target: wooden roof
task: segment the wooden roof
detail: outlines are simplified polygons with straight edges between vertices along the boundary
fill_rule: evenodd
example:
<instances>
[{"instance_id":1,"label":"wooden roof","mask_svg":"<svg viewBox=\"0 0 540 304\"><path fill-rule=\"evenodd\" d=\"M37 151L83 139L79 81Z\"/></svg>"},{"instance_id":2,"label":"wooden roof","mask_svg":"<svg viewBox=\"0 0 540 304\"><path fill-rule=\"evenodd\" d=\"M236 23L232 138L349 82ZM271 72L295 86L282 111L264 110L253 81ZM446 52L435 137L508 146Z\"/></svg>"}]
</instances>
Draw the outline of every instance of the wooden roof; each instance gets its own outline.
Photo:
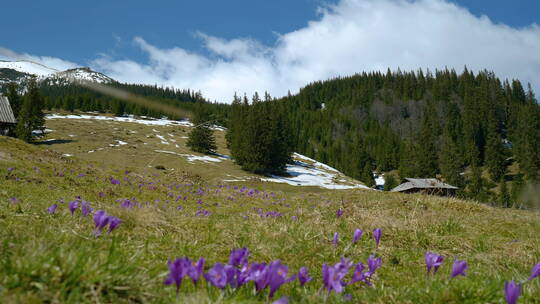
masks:
<instances>
[{"instance_id":1,"label":"wooden roof","mask_svg":"<svg viewBox=\"0 0 540 304\"><path fill-rule=\"evenodd\" d=\"M400 192L409 190L414 189L451 189L455 190L460 189L456 187L442 182L437 179L433 178L424 179L410 178L406 178L407 182L400 185L391 190L391 192Z\"/></svg>"},{"instance_id":2,"label":"wooden roof","mask_svg":"<svg viewBox=\"0 0 540 304\"><path fill-rule=\"evenodd\" d=\"M13 114L8 98L2 95L0 95L0 123L16 123L16 120Z\"/></svg>"}]
</instances>

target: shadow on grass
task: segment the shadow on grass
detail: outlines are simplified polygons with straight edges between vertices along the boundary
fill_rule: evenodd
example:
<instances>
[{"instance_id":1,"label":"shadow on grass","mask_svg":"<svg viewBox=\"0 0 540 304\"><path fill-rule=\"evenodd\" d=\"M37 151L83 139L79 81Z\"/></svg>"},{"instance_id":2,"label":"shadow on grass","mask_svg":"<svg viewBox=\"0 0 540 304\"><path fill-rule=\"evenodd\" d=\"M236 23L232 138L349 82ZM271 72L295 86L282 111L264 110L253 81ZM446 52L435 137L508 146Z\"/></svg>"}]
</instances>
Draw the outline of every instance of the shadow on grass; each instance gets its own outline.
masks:
<instances>
[{"instance_id":1,"label":"shadow on grass","mask_svg":"<svg viewBox=\"0 0 540 304\"><path fill-rule=\"evenodd\" d=\"M60 144L64 144L74 142L74 140L64 139L56 139L52 140L48 140L34 143L37 145L49 145Z\"/></svg>"}]
</instances>

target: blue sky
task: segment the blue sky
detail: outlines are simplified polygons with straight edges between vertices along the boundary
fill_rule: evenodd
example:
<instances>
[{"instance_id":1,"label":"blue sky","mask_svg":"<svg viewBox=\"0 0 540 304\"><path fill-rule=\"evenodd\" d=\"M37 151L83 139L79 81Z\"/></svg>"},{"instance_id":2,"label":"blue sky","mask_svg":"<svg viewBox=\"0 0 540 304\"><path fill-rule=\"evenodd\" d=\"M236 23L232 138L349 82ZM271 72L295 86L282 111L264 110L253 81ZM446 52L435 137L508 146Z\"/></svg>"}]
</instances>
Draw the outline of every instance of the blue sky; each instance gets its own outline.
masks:
<instances>
[{"instance_id":1,"label":"blue sky","mask_svg":"<svg viewBox=\"0 0 540 304\"><path fill-rule=\"evenodd\" d=\"M267 89L277 96L295 90L311 81L368 70L435 68L452 67L460 70L465 64L473 68L494 70L503 77L520 78L540 89L539 59L533 50L540 42L540 22L540 1L464 0L448 2L441 0L269 0L125 1L98 0L90 1L37 1L19 0L2 3L0 47L46 64L67 61L61 66L80 65L89 66L123 81L161 84L199 89L215 100L222 100L232 95L231 90L249 92ZM521 61L509 64L515 56L522 56ZM485 14L491 21L478 18ZM252 73L260 76L253 80Z\"/></svg>"},{"instance_id":2,"label":"blue sky","mask_svg":"<svg viewBox=\"0 0 540 304\"><path fill-rule=\"evenodd\" d=\"M2 5L3 14L0 20L0 27L4 29L0 37L0 45L16 52L58 57L78 63L85 64L94 59L98 53L105 53L120 57L142 59L145 54L132 47L131 40L136 36L144 37L148 42L164 48L177 46L196 51L202 51L200 41L193 34L198 31L227 39L242 37L254 38L269 46L276 42L276 33L287 33L303 27L309 21L317 18L317 7L337 1L309 0L239 0L225 1L219 0L165 1L161 0L147 1L136 0L126 1L95 0L89 1L57 0L53 1L25 0L5 1ZM467 8L476 15L486 15L494 21L517 27L523 27L535 22L540 24L540 1L534 0L510 1L506 0L477 0L467 1L461 0L456 2Z\"/></svg>"}]
</instances>

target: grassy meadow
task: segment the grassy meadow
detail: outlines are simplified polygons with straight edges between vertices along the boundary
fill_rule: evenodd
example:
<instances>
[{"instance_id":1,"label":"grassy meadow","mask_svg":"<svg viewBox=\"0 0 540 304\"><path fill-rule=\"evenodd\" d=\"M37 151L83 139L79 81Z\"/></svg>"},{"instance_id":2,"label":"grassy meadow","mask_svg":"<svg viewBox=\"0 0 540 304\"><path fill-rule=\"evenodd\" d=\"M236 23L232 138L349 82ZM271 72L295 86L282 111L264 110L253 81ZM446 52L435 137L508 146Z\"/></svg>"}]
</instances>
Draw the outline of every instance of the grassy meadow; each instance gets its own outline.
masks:
<instances>
[{"instance_id":1,"label":"grassy meadow","mask_svg":"<svg viewBox=\"0 0 540 304\"><path fill-rule=\"evenodd\" d=\"M419 195L405 195L366 190L329 190L264 182L236 167L232 161L212 162L189 161L178 155L154 152L159 149L192 154L184 146L189 127L151 126L128 123L60 119L47 121L47 128L53 131L40 143L32 145L0 136L0 303L270 303L286 295L292 303L504 303L503 285L508 280L524 281L529 277L532 266L540 261L540 213L531 211L495 208L470 201ZM268 290L256 294L251 282L236 290L228 287L222 291L201 280L196 286L186 277L177 296L175 287L162 284L168 273L167 260L179 257L206 258L206 271L216 262L227 263L230 251L241 246L250 249L249 262L270 262L278 258L289 267L289 274L296 273L300 267L306 266L313 280L301 288L297 280L283 285L272 299L268 299ZM342 256L364 264L370 255L381 257L382 265L373 278L373 287L359 282L346 287L343 293L329 292L322 288L321 265L338 263ZM80 209L71 214L67 205L77 197L89 202L94 211L102 210L121 219L122 223L114 231L95 237L92 215L83 216ZM540 277L523 285L520 303L540 303ZM427 276L424 255L429 250L444 256L445 260L437 274ZM454 258L469 262L467 275L449 279ZM220 153L228 155L222 132L216 132ZM376 228L383 229L380 244L377 249L371 233ZM359 227L365 233L358 243L352 244L353 231ZM59 206L54 214L49 214L46 209L55 203ZM336 247L331 243L335 232L340 234ZM335 214L340 207L344 212L340 218ZM167 138L168 146L156 134ZM112 177L121 184L111 184Z\"/></svg>"}]
</instances>

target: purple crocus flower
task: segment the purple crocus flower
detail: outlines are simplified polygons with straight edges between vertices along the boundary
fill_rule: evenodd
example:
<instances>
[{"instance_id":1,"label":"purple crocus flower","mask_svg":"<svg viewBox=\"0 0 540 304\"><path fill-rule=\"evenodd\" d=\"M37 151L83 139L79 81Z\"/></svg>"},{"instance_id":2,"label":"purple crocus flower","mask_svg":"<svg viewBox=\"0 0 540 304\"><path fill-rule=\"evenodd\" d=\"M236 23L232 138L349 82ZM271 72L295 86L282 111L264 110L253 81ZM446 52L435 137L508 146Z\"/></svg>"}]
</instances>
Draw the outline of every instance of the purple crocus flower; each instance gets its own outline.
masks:
<instances>
[{"instance_id":1,"label":"purple crocus flower","mask_svg":"<svg viewBox=\"0 0 540 304\"><path fill-rule=\"evenodd\" d=\"M359 262L356 266L354 271L352 279L348 284L353 284L359 281L363 281L364 282L368 285L372 285L371 284L368 280L368 276L369 277L367 270L365 273L364 270L365 267L363 263Z\"/></svg>"},{"instance_id":2,"label":"purple crocus flower","mask_svg":"<svg viewBox=\"0 0 540 304\"><path fill-rule=\"evenodd\" d=\"M192 263L186 258L178 258L174 262L168 261L169 273L167 277L164 282L165 285L170 285L174 283L176 286L176 290L177 294L178 294L182 281L183 277L186 275L188 270Z\"/></svg>"},{"instance_id":3,"label":"purple crocus flower","mask_svg":"<svg viewBox=\"0 0 540 304\"><path fill-rule=\"evenodd\" d=\"M271 303L274 304L288 304L289 302L287 297L285 296L283 296L283 297Z\"/></svg>"},{"instance_id":4,"label":"purple crocus flower","mask_svg":"<svg viewBox=\"0 0 540 304\"><path fill-rule=\"evenodd\" d=\"M103 192L99 192L99 194L98 194L100 198L101 198L105 197L105 193Z\"/></svg>"},{"instance_id":5,"label":"purple crocus flower","mask_svg":"<svg viewBox=\"0 0 540 304\"><path fill-rule=\"evenodd\" d=\"M68 205L68 207L72 215L73 215L76 210L78 209L78 201L71 201Z\"/></svg>"},{"instance_id":6,"label":"purple crocus flower","mask_svg":"<svg viewBox=\"0 0 540 304\"><path fill-rule=\"evenodd\" d=\"M345 276L347 272L334 266L330 266L325 264L323 264L322 270L324 287L329 291L334 291L338 293L342 292L345 285L346 284L342 281Z\"/></svg>"},{"instance_id":7,"label":"purple crocus flower","mask_svg":"<svg viewBox=\"0 0 540 304\"><path fill-rule=\"evenodd\" d=\"M299 270L298 274L298 278L300 283L300 286L304 286L306 283L311 281L312 279L312 277L310 277L308 271L306 267L301 267Z\"/></svg>"},{"instance_id":8,"label":"purple crocus flower","mask_svg":"<svg viewBox=\"0 0 540 304\"><path fill-rule=\"evenodd\" d=\"M427 252L425 256L425 261L427 269L427 273L429 274L430 273L432 268L433 268L433 274L435 274L438 270L438 268L442 265L444 258L435 253L431 252Z\"/></svg>"},{"instance_id":9,"label":"purple crocus flower","mask_svg":"<svg viewBox=\"0 0 540 304\"><path fill-rule=\"evenodd\" d=\"M53 214L54 214L58 206L57 204L54 204L47 208L48 213Z\"/></svg>"},{"instance_id":10,"label":"purple crocus flower","mask_svg":"<svg viewBox=\"0 0 540 304\"><path fill-rule=\"evenodd\" d=\"M119 185L120 183L120 181L116 179L112 178L111 179L111 184L115 185Z\"/></svg>"},{"instance_id":11,"label":"purple crocus flower","mask_svg":"<svg viewBox=\"0 0 540 304\"><path fill-rule=\"evenodd\" d=\"M99 210L94 214L93 219L95 224L96 232L95 231L96 236L100 235L103 229L108 223L110 219L109 217L104 210Z\"/></svg>"},{"instance_id":12,"label":"purple crocus flower","mask_svg":"<svg viewBox=\"0 0 540 304\"><path fill-rule=\"evenodd\" d=\"M250 268L250 272L247 278L247 280L253 281L255 285L257 293L258 292L267 287L268 283L268 266L264 263L253 263Z\"/></svg>"},{"instance_id":13,"label":"purple crocus flower","mask_svg":"<svg viewBox=\"0 0 540 304\"><path fill-rule=\"evenodd\" d=\"M459 275L465 276L466 275L465 271L467 270L468 266L466 261L459 260L455 260L453 264L451 276L451 278L453 278Z\"/></svg>"},{"instance_id":14,"label":"purple crocus flower","mask_svg":"<svg viewBox=\"0 0 540 304\"><path fill-rule=\"evenodd\" d=\"M109 233L110 233L122 222L119 218L112 216L108 216L109 228L108 234Z\"/></svg>"},{"instance_id":15,"label":"purple crocus flower","mask_svg":"<svg viewBox=\"0 0 540 304\"><path fill-rule=\"evenodd\" d=\"M16 169L12 167L6 169L8 170L6 171L11 172L15 170Z\"/></svg>"},{"instance_id":16,"label":"purple crocus flower","mask_svg":"<svg viewBox=\"0 0 540 304\"><path fill-rule=\"evenodd\" d=\"M517 301L520 295L520 285L515 283L514 281L509 281L511 282L505 282L504 290L506 302L509 304L513 304L517 303Z\"/></svg>"},{"instance_id":17,"label":"purple crocus flower","mask_svg":"<svg viewBox=\"0 0 540 304\"><path fill-rule=\"evenodd\" d=\"M202 256L197 262L188 269L188 273L187 273L192 280L195 286L203 273L204 263L205 265L205 260Z\"/></svg>"},{"instance_id":18,"label":"purple crocus flower","mask_svg":"<svg viewBox=\"0 0 540 304\"><path fill-rule=\"evenodd\" d=\"M248 264L249 250L246 248L241 248L239 249L235 249L231 251L229 258L229 265L234 266L238 266L242 267Z\"/></svg>"},{"instance_id":19,"label":"purple crocus flower","mask_svg":"<svg viewBox=\"0 0 540 304\"><path fill-rule=\"evenodd\" d=\"M335 232L333 238L333 245L336 246L337 246L339 239L339 233L337 232Z\"/></svg>"},{"instance_id":20,"label":"purple crocus flower","mask_svg":"<svg viewBox=\"0 0 540 304\"><path fill-rule=\"evenodd\" d=\"M354 232L353 236L353 240L352 243L354 244L358 242L358 240L360 240L362 236L363 232L361 229L356 229Z\"/></svg>"},{"instance_id":21,"label":"purple crocus flower","mask_svg":"<svg viewBox=\"0 0 540 304\"><path fill-rule=\"evenodd\" d=\"M373 256L369 256L368 259L368 270L369 268L368 276L372 276L379 267L380 267L382 263L381 258L376 258Z\"/></svg>"},{"instance_id":22,"label":"purple crocus flower","mask_svg":"<svg viewBox=\"0 0 540 304\"><path fill-rule=\"evenodd\" d=\"M340 208L336 211L336 215L338 218L342 216L344 212L342 208Z\"/></svg>"},{"instance_id":23,"label":"purple crocus flower","mask_svg":"<svg viewBox=\"0 0 540 304\"><path fill-rule=\"evenodd\" d=\"M226 271L224 265L220 263L216 263L213 267L209 269L209 270L204 276L207 281L216 287L221 289L225 288L225 287L227 283L227 276Z\"/></svg>"},{"instance_id":24,"label":"purple crocus flower","mask_svg":"<svg viewBox=\"0 0 540 304\"><path fill-rule=\"evenodd\" d=\"M269 297L272 298L274 294L282 285L292 281L296 278L296 275L292 275L291 277L287 278L288 272L288 267L282 264L280 260L276 260L271 263L268 268L268 285L270 286L270 290Z\"/></svg>"},{"instance_id":25,"label":"purple crocus flower","mask_svg":"<svg viewBox=\"0 0 540 304\"><path fill-rule=\"evenodd\" d=\"M380 240L382 234L382 230L379 228L377 228L373 230L373 236L376 242L376 248L378 248Z\"/></svg>"},{"instance_id":26,"label":"purple crocus flower","mask_svg":"<svg viewBox=\"0 0 540 304\"><path fill-rule=\"evenodd\" d=\"M238 283L242 280L239 278L241 271L237 268L233 266L229 265L225 265L225 272L227 276L227 284L231 286L232 288L236 288L240 286L240 283Z\"/></svg>"},{"instance_id":27,"label":"purple crocus flower","mask_svg":"<svg viewBox=\"0 0 540 304\"><path fill-rule=\"evenodd\" d=\"M90 207L90 206L89 202L85 201L83 201L81 205L81 211L84 217L88 216L94 209Z\"/></svg>"},{"instance_id":28,"label":"purple crocus flower","mask_svg":"<svg viewBox=\"0 0 540 304\"><path fill-rule=\"evenodd\" d=\"M290 218L294 221L297 221L298 219L298 217L297 216L293 216Z\"/></svg>"},{"instance_id":29,"label":"purple crocus flower","mask_svg":"<svg viewBox=\"0 0 540 304\"><path fill-rule=\"evenodd\" d=\"M535 278L540 276L540 263L537 264L532 268L531 275L528 280L533 280Z\"/></svg>"}]
</instances>

